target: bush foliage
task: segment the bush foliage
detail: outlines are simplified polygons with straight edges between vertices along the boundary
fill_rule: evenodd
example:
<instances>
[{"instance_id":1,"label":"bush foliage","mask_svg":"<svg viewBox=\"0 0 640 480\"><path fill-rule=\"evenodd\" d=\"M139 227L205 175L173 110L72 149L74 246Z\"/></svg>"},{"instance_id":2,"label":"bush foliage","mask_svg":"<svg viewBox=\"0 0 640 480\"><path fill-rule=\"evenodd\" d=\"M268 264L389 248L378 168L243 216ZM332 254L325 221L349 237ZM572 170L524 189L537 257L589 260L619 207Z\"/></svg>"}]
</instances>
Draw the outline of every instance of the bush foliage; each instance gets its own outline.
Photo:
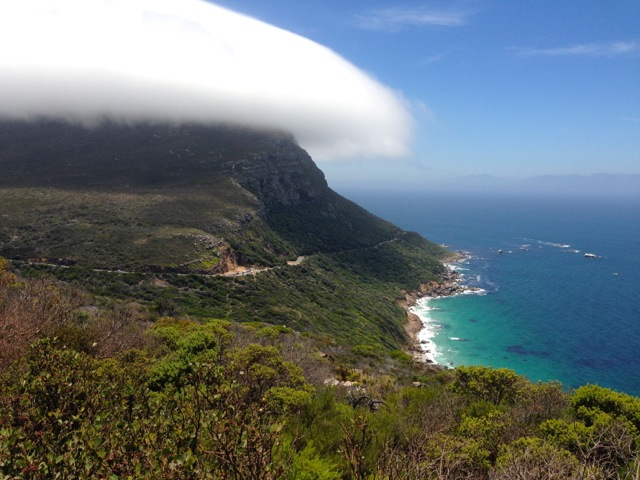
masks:
<instances>
[{"instance_id":1,"label":"bush foliage","mask_svg":"<svg viewBox=\"0 0 640 480\"><path fill-rule=\"evenodd\" d=\"M26 280L9 271L9 265L0 261L0 340L7 351L0 374L0 479L78 478L83 479L389 479L639 479L640 399L591 384L568 393L558 383L532 383L509 370L473 366L435 372L409 362L400 351L389 354L363 343L353 346L352 358L368 367L358 369L323 352L330 344L321 337L302 335L287 327L259 322L239 324L228 319L162 317L150 324L151 315L138 305L102 300L46 279ZM33 318L21 331L14 316L30 304Z\"/></svg>"}]
</instances>

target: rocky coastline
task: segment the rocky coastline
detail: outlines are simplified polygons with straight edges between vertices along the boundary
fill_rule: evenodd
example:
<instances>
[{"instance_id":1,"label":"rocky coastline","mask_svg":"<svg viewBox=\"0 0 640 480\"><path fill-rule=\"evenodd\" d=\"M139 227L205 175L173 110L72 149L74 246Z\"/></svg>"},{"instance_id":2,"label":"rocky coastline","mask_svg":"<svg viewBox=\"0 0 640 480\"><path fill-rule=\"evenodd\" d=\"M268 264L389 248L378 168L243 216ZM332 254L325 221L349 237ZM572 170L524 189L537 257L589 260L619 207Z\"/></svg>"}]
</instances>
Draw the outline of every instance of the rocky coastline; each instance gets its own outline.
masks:
<instances>
[{"instance_id":1,"label":"rocky coastline","mask_svg":"<svg viewBox=\"0 0 640 480\"><path fill-rule=\"evenodd\" d=\"M405 325L405 330L409 339L406 349L412 356L415 362L422 363L427 363L434 367L440 367L426 358L424 347L418 337L420 332L423 328L423 324L419 316L412 312L411 308L415 306L420 299L427 297L433 298L438 297L444 297L458 295L473 289L472 287L465 286L461 284L461 275L447 265L463 261L467 257L460 252L446 259L443 263L447 268L440 277L439 281L432 281L425 284L421 284L418 290L409 292L405 292L405 298L400 302L401 306L405 309L407 317L407 321Z\"/></svg>"}]
</instances>

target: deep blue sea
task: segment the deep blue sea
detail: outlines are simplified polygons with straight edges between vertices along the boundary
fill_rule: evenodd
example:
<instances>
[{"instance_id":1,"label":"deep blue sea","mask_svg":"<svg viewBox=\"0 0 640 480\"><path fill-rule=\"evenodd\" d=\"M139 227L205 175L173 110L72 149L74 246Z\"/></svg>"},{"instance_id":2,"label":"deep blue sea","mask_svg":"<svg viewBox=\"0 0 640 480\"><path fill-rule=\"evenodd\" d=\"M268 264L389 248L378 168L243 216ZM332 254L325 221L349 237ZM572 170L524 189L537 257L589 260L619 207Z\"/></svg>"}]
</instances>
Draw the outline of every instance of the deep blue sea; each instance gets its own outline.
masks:
<instances>
[{"instance_id":1,"label":"deep blue sea","mask_svg":"<svg viewBox=\"0 0 640 480\"><path fill-rule=\"evenodd\" d=\"M640 396L640 197L612 198L591 198L435 194L373 194L345 192L347 196L377 215L393 222L405 229L416 231L433 241L465 252L469 259L458 267L465 284L481 288L484 293L429 300L418 312L429 325L424 335L430 337L432 354L437 363L448 365L481 365L510 368L534 381L559 380L568 389L591 383ZM585 258L584 253L593 253L599 258Z\"/></svg>"}]
</instances>

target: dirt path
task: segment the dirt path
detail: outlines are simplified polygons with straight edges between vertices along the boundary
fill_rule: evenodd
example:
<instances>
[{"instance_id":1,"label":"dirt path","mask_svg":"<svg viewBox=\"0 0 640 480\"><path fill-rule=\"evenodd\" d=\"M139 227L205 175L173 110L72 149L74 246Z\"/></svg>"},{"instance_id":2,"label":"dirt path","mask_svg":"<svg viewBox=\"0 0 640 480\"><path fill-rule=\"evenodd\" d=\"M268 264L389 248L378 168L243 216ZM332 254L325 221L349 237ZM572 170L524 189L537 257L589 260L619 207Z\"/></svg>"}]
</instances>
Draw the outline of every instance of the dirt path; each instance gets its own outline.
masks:
<instances>
[{"instance_id":1,"label":"dirt path","mask_svg":"<svg viewBox=\"0 0 640 480\"><path fill-rule=\"evenodd\" d=\"M294 261L287 261L287 265L292 266L298 265L302 263L304 261L305 257L306 256L300 256Z\"/></svg>"}]
</instances>

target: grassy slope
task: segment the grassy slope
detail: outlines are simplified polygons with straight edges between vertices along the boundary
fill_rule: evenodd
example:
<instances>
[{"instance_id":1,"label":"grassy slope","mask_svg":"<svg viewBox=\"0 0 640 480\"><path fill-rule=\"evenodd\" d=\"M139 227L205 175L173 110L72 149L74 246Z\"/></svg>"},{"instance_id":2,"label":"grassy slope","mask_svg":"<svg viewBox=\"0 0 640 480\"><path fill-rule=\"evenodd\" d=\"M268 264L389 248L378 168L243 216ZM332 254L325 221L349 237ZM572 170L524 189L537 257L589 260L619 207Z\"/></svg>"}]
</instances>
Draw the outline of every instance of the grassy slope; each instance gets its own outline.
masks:
<instances>
[{"instance_id":1,"label":"grassy slope","mask_svg":"<svg viewBox=\"0 0 640 480\"><path fill-rule=\"evenodd\" d=\"M0 468L3 478L221 478L225 477L277 479L442 478L503 479L521 478L610 479L637 478L640 413L640 399L590 384L567 394L558 383L532 383L508 370L476 366L435 373L412 363L398 351L386 356L369 344L352 349L362 357L357 369L343 364L326 342L311 340L287 328L255 323L242 325L218 320L198 322L164 317L149 327L148 318L137 306L111 302L78 309L92 300L82 292L50 282L19 278L0 261L0 317L4 331L21 330L32 335L0 336ZM350 381L326 388L330 378ZM395 249L405 239L380 246ZM323 255L323 267L327 270L330 259ZM339 288L349 281L339 277Z\"/></svg>"},{"instance_id":2,"label":"grassy slope","mask_svg":"<svg viewBox=\"0 0 640 480\"><path fill-rule=\"evenodd\" d=\"M238 187L223 185L211 187L216 190L215 196L203 191L137 191L83 190L44 188L0 188L0 234L1 254L10 258L44 257L48 258L73 259L88 267L117 267L127 270L162 265L178 265L215 253L215 247L227 232L240 228L240 219L255 214L256 201L232 191Z\"/></svg>"}]
</instances>

